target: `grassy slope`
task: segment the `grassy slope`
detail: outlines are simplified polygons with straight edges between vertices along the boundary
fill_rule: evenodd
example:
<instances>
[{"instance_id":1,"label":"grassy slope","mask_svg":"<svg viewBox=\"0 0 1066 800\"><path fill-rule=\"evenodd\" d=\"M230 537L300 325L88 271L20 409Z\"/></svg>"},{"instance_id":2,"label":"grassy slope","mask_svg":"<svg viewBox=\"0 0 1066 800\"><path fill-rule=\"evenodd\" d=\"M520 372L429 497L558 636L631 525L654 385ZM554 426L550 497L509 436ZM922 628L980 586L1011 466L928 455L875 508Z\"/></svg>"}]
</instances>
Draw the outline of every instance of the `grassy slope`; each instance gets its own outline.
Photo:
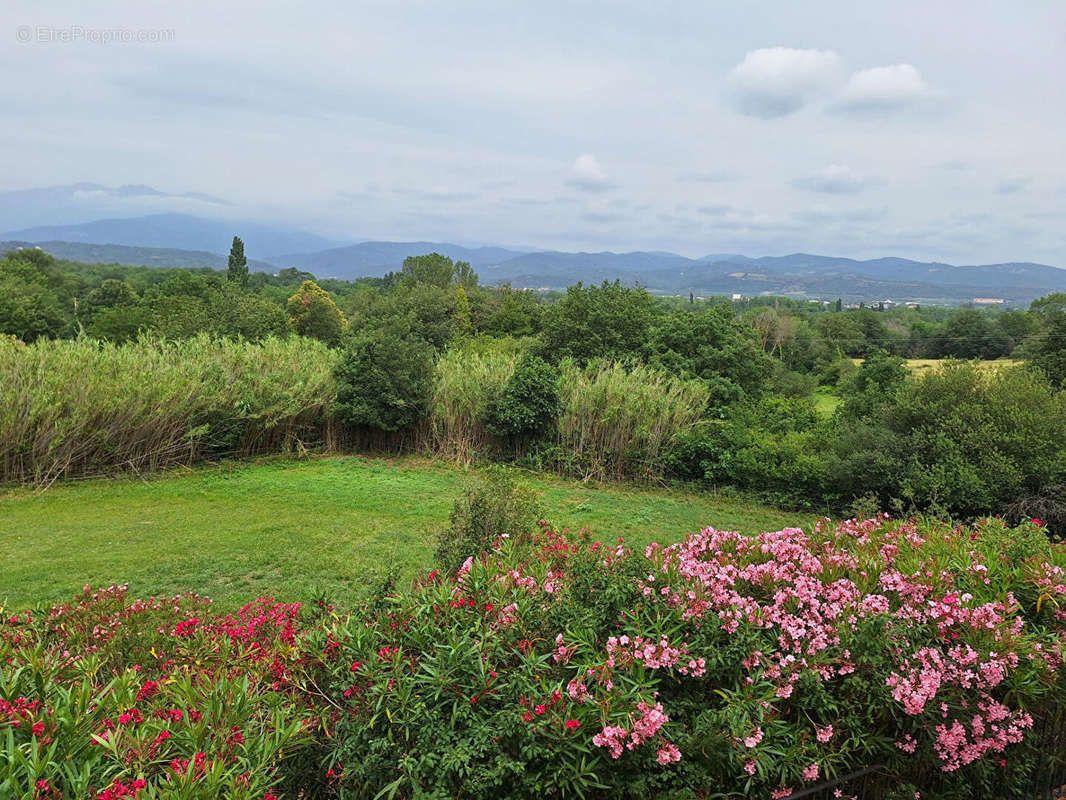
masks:
<instances>
[{"instance_id":1,"label":"grassy slope","mask_svg":"<svg viewBox=\"0 0 1066 800\"><path fill-rule=\"evenodd\" d=\"M342 602L360 594L392 559L406 578L430 564L433 534L444 525L467 476L463 470L426 460L338 457L299 462L274 462L192 470L142 481L125 479L58 485L40 495L19 489L0 495L0 601L16 608L66 599L85 584L102 585L127 581L138 596L193 590L210 596L224 606L236 606L265 592L286 599L308 600L317 589ZM623 536L632 544L673 541L704 525L751 531L810 524L809 518L734 499L661 490L593 486L551 478L529 479L543 493L551 522L559 527L588 527L601 539Z\"/></svg>"}]
</instances>

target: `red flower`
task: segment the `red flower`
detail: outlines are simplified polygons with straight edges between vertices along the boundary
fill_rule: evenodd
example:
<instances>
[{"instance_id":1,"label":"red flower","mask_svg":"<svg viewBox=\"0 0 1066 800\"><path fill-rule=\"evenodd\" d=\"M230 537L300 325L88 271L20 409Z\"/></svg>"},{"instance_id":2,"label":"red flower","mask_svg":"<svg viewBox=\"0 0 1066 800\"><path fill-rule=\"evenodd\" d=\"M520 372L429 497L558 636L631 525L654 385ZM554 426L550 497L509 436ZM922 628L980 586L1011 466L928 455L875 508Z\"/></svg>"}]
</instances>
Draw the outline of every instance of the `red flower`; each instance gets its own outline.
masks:
<instances>
[{"instance_id":1,"label":"red flower","mask_svg":"<svg viewBox=\"0 0 1066 800\"><path fill-rule=\"evenodd\" d=\"M1044 524L1043 521L1037 518L1032 518L1031 521L1032 524L1038 527L1043 527Z\"/></svg>"},{"instance_id":2,"label":"red flower","mask_svg":"<svg viewBox=\"0 0 1066 800\"><path fill-rule=\"evenodd\" d=\"M32 725L31 731L33 736L40 736L44 733L45 727L44 722L38 721Z\"/></svg>"},{"instance_id":3,"label":"red flower","mask_svg":"<svg viewBox=\"0 0 1066 800\"><path fill-rule=\"evenodd\" d=\"M528 722L532 720L533 719L533 715L527 712L524 712L521 717L524 722Z\"/></svg>"},{"instance_id":4,"label":"red flower","mask_svg":"<svg viewBox=\"0 0 1066 800\"><path fill-rule=\"evenodd\" d=\"M534 710L537 715L541 715L545 712L546 708L544 704L540 704L535 706Z\"/></svg>"},{"instance_id":5,"label":"red flower","mask_svg":"<svg viewBox=\"0 0 1066 800\"><path fill-rule=\"evenodd\" d=\"M565 726L567 730L574 730L580 726L580 722L574 719L570 719L566 721Z\"/></svg>"}]
</instances>

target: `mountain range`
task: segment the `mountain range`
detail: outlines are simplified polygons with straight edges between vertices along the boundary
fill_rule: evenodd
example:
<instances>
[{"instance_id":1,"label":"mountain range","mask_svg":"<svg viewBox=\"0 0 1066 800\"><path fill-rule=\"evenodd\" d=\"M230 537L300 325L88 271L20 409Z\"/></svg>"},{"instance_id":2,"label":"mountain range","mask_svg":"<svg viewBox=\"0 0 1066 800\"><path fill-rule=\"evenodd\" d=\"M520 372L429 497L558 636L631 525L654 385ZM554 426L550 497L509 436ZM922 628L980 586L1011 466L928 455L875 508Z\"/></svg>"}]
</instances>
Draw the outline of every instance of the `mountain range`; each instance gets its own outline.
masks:
<instances>
[{"instance_id":1,"label":"mountain range","mask_svg":"<svg viewBox=\"0 0 1066 800\"><path fill-rule=\"evenodd\" d=\"M75 224L27 228L0 235L0 250L30 243L69 260L175 266L224 266L233 234L242 236L252 269L272 272L283 267L296 267L322 277L352 278L379 275L401 267L404 257L434 252L471 263L484 283L539 288L563 288L579 281L620 280L626 284L638 283L659 294L710 294L773 295L874 302L882 300L957 303L980 297L994 297L1021 304L1053 291L1066 291L1066 269L1026 262L963 266L890 257L866 260L798 253L784 256L751 257L721 252L693 258L667 252L582 252L538 251L492 246L469 247L445 242L399 242L365 241L347 244L302 231L280 229L256 223L205 219L190 215L170 213L128 218L101 219Z\"/></svg>"}]
</instances>

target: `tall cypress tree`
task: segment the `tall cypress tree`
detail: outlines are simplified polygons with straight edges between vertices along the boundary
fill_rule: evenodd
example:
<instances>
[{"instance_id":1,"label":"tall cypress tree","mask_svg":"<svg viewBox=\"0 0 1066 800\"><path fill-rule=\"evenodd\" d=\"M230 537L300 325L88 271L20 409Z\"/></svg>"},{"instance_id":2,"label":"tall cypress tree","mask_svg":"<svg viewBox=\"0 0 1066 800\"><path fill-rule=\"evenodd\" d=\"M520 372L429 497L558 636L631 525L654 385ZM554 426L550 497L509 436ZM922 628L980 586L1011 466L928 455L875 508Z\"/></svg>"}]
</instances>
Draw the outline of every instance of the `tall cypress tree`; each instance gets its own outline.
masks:
<instances>
[{"instance_id":1,"label":"tall cypress tree","mask_svg":"<svg viewBox=\"0 0 1066 800\"><path fill-rule=\"evenodd\" d=\"M242 288L247 288L249 277L249 271L247 265L247 260L244 253L244 245L242 240L238 236L234 236L229 256L227 276L228 281Z\"/></svg>"}]
</instances>

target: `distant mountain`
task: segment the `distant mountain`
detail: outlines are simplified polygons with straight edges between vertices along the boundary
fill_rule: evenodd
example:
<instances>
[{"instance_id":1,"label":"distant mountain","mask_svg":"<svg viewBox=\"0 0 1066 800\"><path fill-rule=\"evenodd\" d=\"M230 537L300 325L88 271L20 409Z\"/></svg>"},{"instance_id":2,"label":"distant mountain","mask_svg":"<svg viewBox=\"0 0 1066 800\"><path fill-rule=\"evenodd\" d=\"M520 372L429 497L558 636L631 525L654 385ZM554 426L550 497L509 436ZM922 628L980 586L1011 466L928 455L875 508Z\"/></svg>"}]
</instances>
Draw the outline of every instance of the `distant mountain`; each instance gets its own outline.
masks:
<instances>
[{"instance_id":1,"label":"distant mountain","mask_svg":"<svg viewBox=\"0 0 1066 800\"><path fill-rule=\"evenodd\" d=\"M0 241L0 255L10 250L38 247L59 259L89 263L98 263L158 267L196 268L207 267L214 269L226 269L228 265L228 255L199 251L168 248L134 247L107 244L103 245L66 242L48 242ZM278 270L273 264L249 258L248 265L251 270L272 273Z\"/></svg>"},{"instance_id":2,"label":"distant mountain","mask_svg":"<svg viewBox=\"0 0 1066 800\"><path fill-rule=\"evenodd\" d=\"M134 247L169 248L228 254L234 235L239 235L245 243L245 252L251 258L264 259L273 253L313 250L335 247L340 242L302 231L279 229L251 222L213 220L189 215L168 213L129 218L101 219L74 225L43 226L12 231L0 235L0 239L36 242L62 242L123 245Z\"/></svg>"},{"instance_id":3,"label":"distant mountain","mask_svg":"<svg viewBox=\"0 0 1066 800\"><path fill-rule=\"evenodd\" d=\"M523 255L520 251L497 247L469 248L449 243L429 242L396 242L368 241L356 244L314 252L283 254L269 257L270 261L284 267L297 267L323 277L335 277L349 279L366 276L377 276L400 269L404 258L436 252L458 261L467 261L476 271L488 265L511 259Z\"/></svg>"},{"instance_id":4,"label":"distant mountain","mask_svg":"<svg viewBox=\"0 0 1066 800\"><path fill-rule=\"evenodd\" d=\"M997 297L1017 305L1053 291L1066 291L1066 269L1026 262L965 266L892 257L864 260L800 253L752 258L741 254L713 253L696 259L661 251L578 253L526 250L493 246L469 247L446 242L402 242L368 241L345 245L305 231L280 229L257 223L213 220L185 214L169 213L23 229L0 235L0 239L39 244L59 257L75 260L173 266L224 266L233 234L242 236L253 270L270 271L293 266L321 277L351 279L397 271L406 257L434 252L471 263L485 284L510 283L515 286L560 289L580 281L591 283L617 279L627 284L638 283L657 293L706 296L711 294L774 295L873 302L883 300L956 303L979 297ZM142 185L102 190L110 199L131 197L140 202L161 196L169 201L176 198ZM102 188L92 183L38 190L36 202L72 194L92 195ZM179 197L195 203L225 203L220 199L186 194ZM11 194L0 194L0 221Z\"/></svg>"},{"instance_id":5,"label":"distant mountain","mask_svg":"<svg viewBox=\"0 0 1066 800\"><path fill-rule=\"evenodd\" d=\"M199 214L210 216L232 205L227 200L198 192L166 192L146 185L129 185L110 187L94 183L80 182L75 184L4 191L0 192L0 230L14 230L43 225L63 225L76 224L103 218L125 217L166 212Z\"/></svg>"}]
</instances>

